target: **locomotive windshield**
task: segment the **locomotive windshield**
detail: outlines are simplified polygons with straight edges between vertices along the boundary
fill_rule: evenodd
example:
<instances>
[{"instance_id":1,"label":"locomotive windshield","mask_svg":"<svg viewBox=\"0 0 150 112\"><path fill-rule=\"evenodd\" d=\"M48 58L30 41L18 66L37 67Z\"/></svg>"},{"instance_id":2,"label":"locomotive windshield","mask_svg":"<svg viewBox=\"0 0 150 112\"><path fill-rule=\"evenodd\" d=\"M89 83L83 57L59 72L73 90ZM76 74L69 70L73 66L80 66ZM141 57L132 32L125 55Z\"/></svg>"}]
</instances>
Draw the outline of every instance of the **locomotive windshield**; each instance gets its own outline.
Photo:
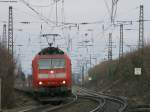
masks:
<instances>
[{"instance_id":1,"label":"locomotive windshield","mask_svg":"<svg viewBox=\"0 0 150 112\"><path fill-rule=\"evenodd\" d=\"M52 69L61 68L65 68L65 60L63 59L40 59L39 62L39 69Z\"/></svg>"}]
</instances>

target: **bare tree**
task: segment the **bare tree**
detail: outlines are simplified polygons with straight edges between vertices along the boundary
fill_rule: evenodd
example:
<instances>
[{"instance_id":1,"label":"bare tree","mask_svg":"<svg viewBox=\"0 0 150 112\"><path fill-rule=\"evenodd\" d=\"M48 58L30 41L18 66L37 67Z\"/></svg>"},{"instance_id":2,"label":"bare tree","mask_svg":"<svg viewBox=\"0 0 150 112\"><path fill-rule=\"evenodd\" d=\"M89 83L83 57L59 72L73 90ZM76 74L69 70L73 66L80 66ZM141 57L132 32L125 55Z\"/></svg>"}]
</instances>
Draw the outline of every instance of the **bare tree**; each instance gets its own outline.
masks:
<instances>
[{"instance_id":1,"label":"bare tree","mask_svg":"<svg viewBox=\"0 0 150 112\"><path fill-rule=\"evenodd\" d=\"M13 103L14 99L13 99L14 97L14 73L15 65L13 59L12 59L10 54L8 52L6 48L2 48L0 45L0 55L1 53L0 58L0 77L2 80L2 108L11 108L13 106L14 102Z\"/></svg>"}]
</instances>

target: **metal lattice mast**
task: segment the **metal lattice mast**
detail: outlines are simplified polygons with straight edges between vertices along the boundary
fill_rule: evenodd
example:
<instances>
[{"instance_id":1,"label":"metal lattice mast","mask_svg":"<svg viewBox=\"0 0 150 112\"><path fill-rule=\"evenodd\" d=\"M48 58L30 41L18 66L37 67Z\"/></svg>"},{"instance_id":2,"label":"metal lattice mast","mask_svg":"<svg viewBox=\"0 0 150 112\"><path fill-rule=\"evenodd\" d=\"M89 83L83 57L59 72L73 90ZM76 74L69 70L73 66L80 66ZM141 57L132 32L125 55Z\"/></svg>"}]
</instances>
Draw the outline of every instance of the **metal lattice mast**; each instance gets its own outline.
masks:
<instances>
[{"instance_id":1,"label":"metal lattice mast","mask_svg":"<svg viewBox=\"0 0 150 112\"><path fill-rule=\"evenodd\" d=\"M11 54L13 57L13 17L12 6L9 6L9 13L8 26L8 50Z\"/></svg>"},{"instance_id":2,"label":"metal lattice mast","mask_svg":"<svg viewBox=\"0 0 150 112\"><path fill-rule=\"evenodd\" d=\"M109 33L109 39L108 52L108 61L111 61L112 59L112 33Z\"/></svg>"},{"instance_id":3,"label":"metal lattice mast","mask_svg":"<svg viewBox=\"0 0 150 112\"><path fill-rule=\"evenodd\" d=\"M123 24L121 24L120 27L120 37L119 50L119 60L123 55Z\"/></svg>"},{"instance_id":4,"label":"metal lattice mast","mask_svg":"<svg viewBox=\"0 0 150 112\"><path fill-rule=\"evenodd\" d=\"M143 5L140 5L140 10L139 23L139 39L138 48L141 49L144 47L144 12Z\"/></svg>"},{"instance_id":5,"label":"metal lattice mast","mask_svg":"<svg viewBox=\"0 0 150 112\"><path fill-rule=\"evenodd\" d=\"M7 42L6 29L6 24L3 25L3 30L2 41L3 47L7 47Z\"/></svg>"},{"instance_id":6,"label":"metal lattice mast","mask_svg":"<svg viewBox=\"0 0 150 112\"><path fill-rule=\"evenodd\" d=\"M56 4L56 8L55 6L56 10L56 27L58 24L58 0L55 0Z\"/></svg>"}]
</instances>

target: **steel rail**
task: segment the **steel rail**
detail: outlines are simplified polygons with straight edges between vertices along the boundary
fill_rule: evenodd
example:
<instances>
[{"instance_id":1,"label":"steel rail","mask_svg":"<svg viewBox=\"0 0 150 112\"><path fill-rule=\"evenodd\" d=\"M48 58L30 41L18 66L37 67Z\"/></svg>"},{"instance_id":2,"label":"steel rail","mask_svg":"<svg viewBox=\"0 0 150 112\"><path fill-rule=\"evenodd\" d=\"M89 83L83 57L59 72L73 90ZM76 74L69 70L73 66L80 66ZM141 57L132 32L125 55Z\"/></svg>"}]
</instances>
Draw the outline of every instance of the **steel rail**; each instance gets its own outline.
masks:
<instances>
[{"instance_id":1,"label":"steel rail","mask_svg":"<svg viewBox=\"0 0 150 112\"><path fill-rule=\"evenodd\" d=\"M77 95L72 95L74 96L73 101L63 104L57 106L53 106L49 104L46 105L42 105L28 109L25 109L18 112L48 112L56 110L62 108L66 106L68 106L76 102L78 98Z\"/></svg>"},{"instance_id":2,"label":"steel rail","mask_svg":"<svg viewBox=\"0 0 150 112\"><path fill-rule=\"evenodd\" d=\"M49 112L52 111L66 107L73 104L78 100L78 96L74 94L73 94L75 98L74 97L73 101L70 102L56 107L52 108L46 109L46 111L45 110L41 112Z\"/></svg>"},{"instance_id":3,"label":"steel rail","mask_svg":"<svg viewBox=\"0 0 150 112\"><path fill-rule=\"evenodd\" d=\"M67 104L59 106L59 107L50 108L50 109L45 111L45 110L41 112L47 112L54 111L55 109L55 111L62 108L69 106L75 103L78 99L78 98L82 98L92 100L98 102L98 106L95 106L97 107L88 112L101 112L102 110L103 105L101 104L102 100L102 99L96 96L91 96L93 95L89 96L91 95L74 95L77 97L74 99L75 100Z\"/></svg>"},{"instance_id":4,"label":"steel rail","mask_svg":"<svg viewBox=\"0 0 150 112\"><path fill-rule=\"evenodd\" d=\"M69 106L70 105L76 102L78 98L78 96L74 94L73 95L73 99L72 97L68 99L71 100L73 100L66 103L56 106L52 106L51 104L41 105L36 106L36 105L29 107L30 106L25 106L24 108L19 110L18 112L32 112L33 110L33 112L37 110L38 111L43 112L47 112L59 109L63 107ZM14 87L15 90L28 95L33 97L33 95L31 91L25 89L15 88Z\"/></svg>"},{"instance_id":5,"label":"steel rail","mask_svg":"<svg viewBox=\"0 0 150 112\"><path fill-rule=\"evenodd\" d=\"M96 96L90 95L78 95L79 97L88 99L98 102L98 106L95 106L97 107L92 110L88 112L101 112L102 111L105 104L104 98L103 100L102 98Z\"/></svg>"},{"instance_id":6,"label":"steel rail","mask_svg":"<svg viewBox=\"0 0 150 112\"><path fill-rule=\"evenodd\" d=\"M89 97L90 99L94 99L94 100L99 102L99 105L94 109L89 112L102 112L104 109L106 103L106 99L105 99L102 97L98 95L93 94L93 92L91 91L86 91L88 90L85 91L84 89L84 92L83 97L86 96L84 97ZM77 89L81 89L79 90L83 91L83 89L79 88ZM81 94L82 94L82 93L81 92ZM79 94L79 96L80 96L80 95Z\"/></svg>"},{"instance_id":7,"label":"steel rail","mask_svg":"<svg viewBox=\"0 0 150 112\"><path fill-rule=\"evenodd\" d=\"M84 88L82 88L76 87L79 89L86 92L92 93L93 95L102 97L106 99L107 100L113 101L119 103L120 103L120 109L119 107L118 112L122 112L127 108L127 104L126 100L120 97L110 95L102 94L104 93L99 93L95 91Z\"/></svg>"}]
</instances>

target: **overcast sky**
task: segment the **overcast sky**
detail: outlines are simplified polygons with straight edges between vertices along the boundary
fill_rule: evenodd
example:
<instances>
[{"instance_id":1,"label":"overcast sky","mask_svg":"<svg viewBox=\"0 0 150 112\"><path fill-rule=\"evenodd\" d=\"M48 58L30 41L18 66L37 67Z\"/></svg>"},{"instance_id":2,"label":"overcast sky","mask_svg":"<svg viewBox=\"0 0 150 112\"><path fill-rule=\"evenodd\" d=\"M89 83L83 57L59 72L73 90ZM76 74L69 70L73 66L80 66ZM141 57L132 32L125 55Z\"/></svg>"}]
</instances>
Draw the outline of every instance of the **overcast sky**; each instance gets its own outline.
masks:
<instances>
[{"instance_id":1,"label":"overcast sky","mask_svg":"<svg viewBox=\"0 0 150 112\"><path fill-rule=\"evenodd\" d=\"M91 55L97 58L97 62L93 59L91 64L95 64L100 62L107 58L107 54L108 36L109 32L113 32L113 46L114 44L113 53L113 58L118 58L119 27L112 27L105 31L103 29L107 28L110 24L111 0L64 0L64 7L62 4L62 0L59 0L58 5L58 22L75 23L80 23L87 22L93 24L87 25L79 25L79 29L73 25L71 29L69 29L69 25L55 27L56 15L56 5L54 0L26 0L26 2L30 4L30 6L38 12L41 16L38 15L20 0L16 3L4 3L0 2L0 30L2 35L2 27L5 22L7 25L8 17L8 9L9 5L13 5L14 25L14 30L15 54L17 58L20 57L21 62L23 70L26 74L31 72L31 61L32 59L40 49L46 47L47 45L46 39L43 37L40 38L40 34L49 33L58 33L62 36L57 38L55 46L59 45L63 50L67 51L67 45L70 38L72 41L72 49L70 44L70 49L67 53L72 57L73 69L77 71L76 65L78 65L77 60L82 60L87 58ZM150 2L149 0L119 0L117 6L117 12L115 20L137 21L139 17L139 8L140 4L144 4L144 16L146 20L150 20L149 6ZM126 45L137 45L138 39L138 22L135 22L131 25L125 25L124 28L127 29L135 29L130 31L124 30L124 51L126 52L131 49ZM145 22L145 41L148 41L150 33L149 30L150 22ZM85 47L86 43L80 43L86 40L91 41L87 44L93 45L93 47L87 47L89 49L81 48L81 44ZM47 24L42 19L43 17L52 21ZM24 24L20 22L30 22L30 24ZM97 22L97 25L92 23ZM21 47L16 45L22 45ZM42 24L42 29L40 28Z\"/></svg>"}]
</instances>

